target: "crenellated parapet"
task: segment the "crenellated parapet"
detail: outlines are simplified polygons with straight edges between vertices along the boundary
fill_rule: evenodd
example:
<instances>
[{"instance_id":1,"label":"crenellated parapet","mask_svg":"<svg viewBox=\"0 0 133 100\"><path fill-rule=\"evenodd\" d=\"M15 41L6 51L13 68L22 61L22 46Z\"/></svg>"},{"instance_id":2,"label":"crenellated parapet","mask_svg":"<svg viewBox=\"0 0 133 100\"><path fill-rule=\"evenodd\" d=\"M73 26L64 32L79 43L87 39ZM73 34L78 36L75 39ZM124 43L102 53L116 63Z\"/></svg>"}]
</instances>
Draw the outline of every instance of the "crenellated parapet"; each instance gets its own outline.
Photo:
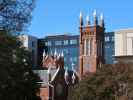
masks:
<instances>
[{"instance_id":1,"label":"crenellated parapet","mask_svg":"<svg viewBox=\"0 0 133 100\"><path fill-rule=\"evenodd\" d=\"M96 10L95 9L92 15L93 17L93 21L89 20L91 19L90 16L86 16L86 20L85 21L87 22L84 22L83 12L82 14L80 11L80 18L79 16L80 23L79 27L80 31L80 48L79 65L80 75L81 77L87 73L91 72L92 73L96 72L96 69L104 63L104 34L105 30L104 19L103 14L99 14L101 15L99 17ZM87 24L84 24L85 23Z\"/></svg>"}]
</instances>

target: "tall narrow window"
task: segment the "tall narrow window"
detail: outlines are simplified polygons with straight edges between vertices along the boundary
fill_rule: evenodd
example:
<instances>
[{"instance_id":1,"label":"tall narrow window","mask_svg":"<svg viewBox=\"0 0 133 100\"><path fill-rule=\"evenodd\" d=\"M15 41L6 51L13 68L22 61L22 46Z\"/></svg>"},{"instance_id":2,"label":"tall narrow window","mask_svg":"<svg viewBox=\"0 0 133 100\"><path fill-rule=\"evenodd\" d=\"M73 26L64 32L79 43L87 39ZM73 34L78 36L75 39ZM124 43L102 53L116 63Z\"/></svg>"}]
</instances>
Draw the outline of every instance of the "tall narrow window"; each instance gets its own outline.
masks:
<instances>
[{"instance_id":1,"label":"tall narrow window","mask_svg":"<svg viewBox=\"0 0 133 100\"><path fill-rule=\"evenodd\" d=\"M84 41L84 55L86 55L86 38Z\"/></svg>"},{"instance_id":2,"label":"tall narrow window","mask_svg":"<svg viewBox=\"0 0 133 100\"><path fill-rule=\"evenodd\" d=\"M89 43L89 40L87 38L86 43L86 55L88 55L89 50L88 52L89 45L88 47Z\"/></svg>"},{"instance_id":3,"label":"tall narrow window","mask_svg":"<svg viewBox=\"0 0 133 100\"><path fill-rule=\"evenodd\" d=\"M90 41L90 56L92 53L92 38Z\"/></svg>"},{"instance_id":4,"label":"tall narrow window","mask_svg":"<svg viewBox=\"0 0 133 100\"><path fill-rule=\"evenodd\" d=\"M101 42L100 41L101 46L100 51L101 49L101 57L103 55L102 53L103 49L102 51L103 47L103 43Z\"/></svg>"},{"instance_id":5,"label":"tall narrow window","mask_svg":"<svg viewBox=\"0 0 133 100\"><path fill-rule=\"evenodd\" d=\"M100 54L100 44L98 39L97 41L97 56L101 55Z\"/></svg>"},{"instance_id":6,"label":"tall narrow window","mask_svg":"<svg viewBox=\"0 0 133 100\"><path fill-rule=\"evenodd\" d=\"M90 56L92 51L91 52L92 48L92 40L88 39L87 43L88 41L87 46L87 55Z\"/></svg>"},{"instance_id":7,"label":"tall narrow window","mask_svg":"<svg viewBox=\"0 0 133 100\"><path fill-rule=\"evenodd\" d=\"M88 40L88 54L90 57L90 40Z\"/></svg>"},{"instance_id":8,"label":"tall narrow window","mask_svg":"<svg viewBox=\"0 0 133 100\"><path fill-rule=\"evenodd\" d=\"M86 55L90 56L92 51L92 40L88 39L85 39L84 42L84 55Z\"/></svg>"}]
</instances>

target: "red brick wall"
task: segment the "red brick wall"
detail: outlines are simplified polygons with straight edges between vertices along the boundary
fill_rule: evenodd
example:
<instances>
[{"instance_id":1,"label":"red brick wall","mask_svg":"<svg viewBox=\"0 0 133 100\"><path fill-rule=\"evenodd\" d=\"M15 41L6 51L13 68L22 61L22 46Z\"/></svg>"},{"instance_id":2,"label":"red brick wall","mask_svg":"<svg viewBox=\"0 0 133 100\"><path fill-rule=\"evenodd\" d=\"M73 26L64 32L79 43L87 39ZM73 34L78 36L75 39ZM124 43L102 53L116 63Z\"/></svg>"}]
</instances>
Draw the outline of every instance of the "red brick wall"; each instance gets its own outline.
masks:
<instances>
[{"instance_id":1,"label":"red brick wall","mask_svg":"<svg viewBox=\"0 0 133 100\"><path fill-rule=\"evenodd\" d=\"M46 88L40 88L40 94L41 100L48 100L49 94L49 87L44 87Z\"/></svg>"},{"instance_id":2,"label":"red brick wall","mask_svg":"<svg viewBox=\"0 0 133 100\"><path fill-rule=\"evenodd\" d=\"M98 25L97 26L93 25L95 26L87 26L85 27L81 26L80 29L80 51L79 62L80 70L79 68L80 72L80 77L82 77L85 73L92 72L96 72L96 70L99 65L99 63L104 63L104 51L103 51L104 49L102 48L102 52L101 56L97 54L97 49L101 44L99 44L99 40L100 41L101 41L100 43L102 43L103 42L104 44L104 27L102 27ZM85 39L89 39L90 40L91 38L92 42L92 47L91 56L84 56L84 41ZM85 67L86 66L88 67Z\"/></svg>"}]
</instances>

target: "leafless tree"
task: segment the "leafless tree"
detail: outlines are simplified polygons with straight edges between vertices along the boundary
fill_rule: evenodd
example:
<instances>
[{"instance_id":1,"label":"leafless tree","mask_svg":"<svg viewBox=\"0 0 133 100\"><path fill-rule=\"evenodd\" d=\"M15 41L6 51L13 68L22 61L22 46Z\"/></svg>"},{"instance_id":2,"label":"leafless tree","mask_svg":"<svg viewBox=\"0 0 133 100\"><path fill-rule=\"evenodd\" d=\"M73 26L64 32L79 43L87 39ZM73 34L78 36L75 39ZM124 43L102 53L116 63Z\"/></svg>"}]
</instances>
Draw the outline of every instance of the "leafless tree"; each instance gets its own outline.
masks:
<instances>
[{"instance_id":1,"label":"leafless tree","mask_svg":"<svg viewBox=\"0 0 133 100\"><path fill-rule=\"evenodd\" d=\"M26 29L26 28L29 23L31 19L31 17L32 11L35 6L35 0L0 0L0 28L12 33L20 32L25 29Z\"/></svg>"}]
</instances>

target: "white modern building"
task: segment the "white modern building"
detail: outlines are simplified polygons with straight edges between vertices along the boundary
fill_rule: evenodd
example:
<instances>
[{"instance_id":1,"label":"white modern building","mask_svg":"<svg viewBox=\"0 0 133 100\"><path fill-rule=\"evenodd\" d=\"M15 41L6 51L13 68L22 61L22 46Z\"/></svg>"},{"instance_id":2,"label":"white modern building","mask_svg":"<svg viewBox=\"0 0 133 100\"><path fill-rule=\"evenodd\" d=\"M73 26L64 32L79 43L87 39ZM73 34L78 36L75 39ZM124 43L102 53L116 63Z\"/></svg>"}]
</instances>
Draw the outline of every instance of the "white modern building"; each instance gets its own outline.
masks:
<instances>
[{"instance_id":1,"label":"white modern building","mask_svg":"<svg viewBox=\"0 0 133 100\"><path fill-rule=\"evenodd\" d=\"M21 41L23 46L28 50L31 52L32 56L32 58L33 66L37 66L37 38L33 36L24 34L23 34L19 36L20 41Z\"/></svg>"},{"instance_id":2,"label":"white modern building","mask_svg":"<svg viewBox=\"0 0 133 100\"><path fill-rule=\"evenodd\" d=\"M126 62L124 61L129 62L133 62L133 28L129 28L131 29L123 29L115 31L115 57L118 62L118 59L122 61L123 63L123 61Z\"/></svg>"}]
</instances>

